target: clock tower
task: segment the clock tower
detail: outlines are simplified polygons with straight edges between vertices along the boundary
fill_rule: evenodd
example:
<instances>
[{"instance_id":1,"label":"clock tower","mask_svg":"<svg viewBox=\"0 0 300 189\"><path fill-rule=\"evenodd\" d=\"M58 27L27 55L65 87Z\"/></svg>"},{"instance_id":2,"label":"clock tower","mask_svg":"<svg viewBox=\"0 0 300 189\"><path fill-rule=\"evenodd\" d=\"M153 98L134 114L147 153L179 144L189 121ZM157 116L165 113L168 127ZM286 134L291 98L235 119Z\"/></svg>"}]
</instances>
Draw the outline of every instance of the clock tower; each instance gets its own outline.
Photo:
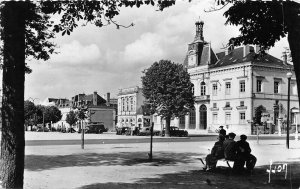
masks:
<instances>
[{"instance_id":1,"label":"clock tower","mask_svg":"<svg viewBox=\"0 0 300 189\"><path fill-rule=\"evenodd\" d=\"M201 64L201 58L203 50L204 47L208 45L208 43L204 41L203 32L203 28L204 22L202 21L198 21L195 23L196 27L196 34L193 42L188 45L188 67L193 67L200 66Z\"/></svg>"}]
</instances>

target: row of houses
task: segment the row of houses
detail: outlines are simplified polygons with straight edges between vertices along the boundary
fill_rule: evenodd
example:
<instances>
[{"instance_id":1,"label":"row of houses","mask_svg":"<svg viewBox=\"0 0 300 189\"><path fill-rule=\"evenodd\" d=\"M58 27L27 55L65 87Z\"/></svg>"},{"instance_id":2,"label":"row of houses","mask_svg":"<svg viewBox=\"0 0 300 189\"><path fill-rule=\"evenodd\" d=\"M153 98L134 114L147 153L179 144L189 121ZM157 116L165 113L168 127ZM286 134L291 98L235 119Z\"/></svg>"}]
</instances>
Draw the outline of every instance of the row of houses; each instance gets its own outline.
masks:
<instances>
[{"instance_id":1,"label":"row of houses","mask_svg":"<svg viewBox=\"0 0 300 189\"><path fill-rule=\"evenodd\" d=\"M88 116L86 120L84 120L84 124L103 124L111 131L115 129L116 119L117 103L117 99L110 98L110 93L100 96L97 92L93 92L93 94L78 94L72 97L71 100L64 98L47 98L47 105L53 105L59 108L62 113L62 119L58 122L53 125L54 127L59 128L59 127L64 128L69 128L70 126L66 121L67 114L71 111L77 111L82 108L86 109L88 113L87 114ZM82 122L78 121L75 128L80 129Z\"/></svg>"}]
</instances>

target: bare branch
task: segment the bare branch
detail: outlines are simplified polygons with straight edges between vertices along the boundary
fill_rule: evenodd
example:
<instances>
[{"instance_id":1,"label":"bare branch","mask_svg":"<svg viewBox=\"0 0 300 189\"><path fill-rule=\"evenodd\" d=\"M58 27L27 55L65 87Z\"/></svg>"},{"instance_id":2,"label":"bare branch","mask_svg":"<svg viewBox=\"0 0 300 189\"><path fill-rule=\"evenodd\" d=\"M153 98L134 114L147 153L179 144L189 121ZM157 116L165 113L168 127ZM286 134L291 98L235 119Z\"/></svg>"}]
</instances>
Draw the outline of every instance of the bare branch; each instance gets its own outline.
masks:
<instances>
[{"instance_id":1,"label":"bare branch","mask_svg":"<svg viewBox=\"0 0 300 189\"><path fill-rule=\"evenodd\" d=\"M225 4L218 8L215 6L216 7L212 7L208 10L204 10L204 12L212 12L217 11L222 9L230 3L231 2L226 2Z\"/></svg>"}]
</instances>

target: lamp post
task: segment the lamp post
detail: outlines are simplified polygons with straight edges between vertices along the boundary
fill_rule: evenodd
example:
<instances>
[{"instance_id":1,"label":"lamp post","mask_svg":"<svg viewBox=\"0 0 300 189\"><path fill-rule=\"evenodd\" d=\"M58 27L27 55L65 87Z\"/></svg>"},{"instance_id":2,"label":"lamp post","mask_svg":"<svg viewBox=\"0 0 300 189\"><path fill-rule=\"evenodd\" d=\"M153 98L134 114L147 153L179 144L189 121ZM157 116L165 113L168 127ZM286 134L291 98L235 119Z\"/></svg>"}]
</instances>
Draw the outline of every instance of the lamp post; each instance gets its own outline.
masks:
<instances>
[{"instance_id":1,"label":"lamp post","mask_svg":"<svg viewBox=\"0 0 300 189\"><path fill-rule=\"evenodd\" d=\"M289 121L290 107L290 82L292 75L292 73L290 72L287 73L288 83L288 94L287 109L287 126L286 130L287 129L286 144L287 149L289 149L289 125L290 119Z\"/></svg>"}]
</instances>

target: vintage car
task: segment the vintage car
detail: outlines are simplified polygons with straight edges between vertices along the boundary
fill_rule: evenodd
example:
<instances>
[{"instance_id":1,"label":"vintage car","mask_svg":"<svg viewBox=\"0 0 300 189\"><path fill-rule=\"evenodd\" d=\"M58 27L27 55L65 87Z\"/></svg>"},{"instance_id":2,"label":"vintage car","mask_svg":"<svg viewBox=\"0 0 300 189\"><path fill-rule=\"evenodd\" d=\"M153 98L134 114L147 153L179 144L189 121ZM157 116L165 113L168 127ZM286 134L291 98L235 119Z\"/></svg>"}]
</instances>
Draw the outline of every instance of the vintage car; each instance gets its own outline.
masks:
<instances>
[{"instance_id":1,"label":"vintage car","mask_svg":"<svg viewBox=\"0 0 300 189\"><path fill-rule=\"evenodd\" d=\"M123 135L127 134L130 129L130 127L117 127L116 130L116 135Z\"/></svg>"},{"instance_id":2,"label":"vintage car","mask_svg":"<svg viewBox=\"0 0 300 189\"><path fill-rule=\"evenodd\" d=\"M186 130L182 130L177 127L173 126L170 126L170 136L185 137L189 136L188 135L188 132ZM165 127L162 133L162 136L166 135L165 134Z\"/></svg>"},{"instance_id":3,"label":"vintage car","mask_svg":"<svg viewBox=\"0 0 300 189\"><path fill-rule=\"evenodd\" d=\"M140 129L137 135L142 136L152 135L151 134L151 132L150 127L144 127ZM153 130L153 135L159 136L160 135L160 131L158 130Z\"/></svg>"},{"instance_id":4,"label":"vintage car","mask_svg":"<svg viewBox=\"0 0 300 189\"><path fill-rule=\"evenodd\" d=\"M109 130L102 124L90 124L86 126L85 129L85 133L93 133L100 134L104 132L106 132ZM78 131L79 133L82 131Z\"/></svg>"}]
</instances>

